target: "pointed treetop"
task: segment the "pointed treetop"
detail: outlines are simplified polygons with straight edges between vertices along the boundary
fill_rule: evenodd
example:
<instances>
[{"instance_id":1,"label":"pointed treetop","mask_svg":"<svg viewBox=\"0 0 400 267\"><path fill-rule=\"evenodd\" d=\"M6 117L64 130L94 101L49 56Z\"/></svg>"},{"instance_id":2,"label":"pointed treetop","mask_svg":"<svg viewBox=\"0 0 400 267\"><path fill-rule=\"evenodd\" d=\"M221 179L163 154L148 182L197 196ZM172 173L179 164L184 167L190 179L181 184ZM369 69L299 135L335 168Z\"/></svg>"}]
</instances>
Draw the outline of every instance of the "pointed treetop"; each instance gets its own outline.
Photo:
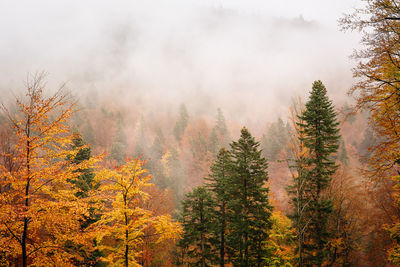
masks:
<instances>
[{"instance_id":1,"label":"pointed treetop","mask_svg":"<svg viewBox=\"0 0 400 267\"><path fill-rule=\"evenodd\" d=\"M327 89L326 88L322 82L321 80L316 80L318 81L314 81L312 87L312 92L321 92L324 96L327 92Z\"/></svg>"}]
</instances>

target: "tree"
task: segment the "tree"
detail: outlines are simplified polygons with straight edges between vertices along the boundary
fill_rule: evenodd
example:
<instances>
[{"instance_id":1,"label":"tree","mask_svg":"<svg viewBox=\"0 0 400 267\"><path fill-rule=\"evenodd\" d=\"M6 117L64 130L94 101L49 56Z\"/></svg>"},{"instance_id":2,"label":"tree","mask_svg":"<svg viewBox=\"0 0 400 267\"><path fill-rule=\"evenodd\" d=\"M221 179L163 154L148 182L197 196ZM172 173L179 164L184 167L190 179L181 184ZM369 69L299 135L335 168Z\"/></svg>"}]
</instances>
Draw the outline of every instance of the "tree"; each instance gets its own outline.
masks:
<instances>
[{"instance_id":1,"label":"tree","mask_svg":"<svg viewBox=\"0 0 400 267\"><path fill-rule=\"evenodd\" d=\"M221 267L225 266L226 246L227 226L229 222L229 211L227 210L228 202L232 197L229 193L229 178L232 174L231 153L224 148L221 148L214 162L210 168L211 173L208 178L205 178L208 182L206 186L213 194L215 204L214 211L216 217L214 224L215 233L214 234L217 238L215 239L214 246L219 249L219 263Z\"/></svg>"},{"instance_id":2,"label":"tree","mask_svg":"<svg viewBox=\"0 0 400 267\"><path fill-rule=\"evenodd\" d=\"M209 140L209 149L213 154L215 156L221 147L225 147L228 146L230 139L228 130L226 125L225 118L221 109L219 108L217 109L217 113L216 122L214 127L212 130Z\"/></svg>"},{"instance_id":3,"label":"tree","mask_svg":"<svg viewBox=\"0 0 400 267\"><path fill-rule=\"evenodd\" d=\"M256 142L247 129L244 126L241 131L241 135L238 141L231 144L232 166L232 174L229 180L229 193L231 197L227 207L232 211L232 218L229 227L229 234L227 241L229 247L232 255L233 264L237 266L261 266L265 265L265 259L267 252L264 244L267 240L271 226L270 215L271 217L272 207L269 203L268 195L269 189L267 186L268 176L267 170L268 166L266 159L262 157L259 148L259 142Z\"/></svg>"},{"instance_id":4,"label":"tree","mask_svg":"<svg viewBox=\"0 0 400 267\"><path fill-rule=\"evenodd\" d=\"M61 88L49 97L45 97L43 83L44 75L37 75L27 83L26 99L17 99L18 111L14 118L3 105L3 110L8 117L15 131L16 140L14 160L18 161L20 168L13 170L7 170L4 165L0 166L2 179L0 179L1 188L8 188L0 194L0 250L9 251L9 261L15 261L15 265L50 265L69 266L73 258L79 257L74 250L69 249L67 244L71 243L89 246L91 240L86 238L85 234L79 223L87 212L84 200L77 197L78 190L70 181L76 179L81 174L79 170L89 168L92 162L83 159L80 163L72 164L72 159L76 157L78 149L70 150L73 141L73 137L67 124L74 111L74 104L69 97Z\"/></svg>"},{"instance_id":5,"label":"tree","mask_svg":"<svg viewBox=\"0 0 400 267\"><path fill-rule=\"evenodd\" d=\"M294 229L289 218L283 215L278 211L273 212L271 217L272 227L269 233L269 239L265 245L271 256L267 257L266 266L293 266L294 261L295 257L294 247L295 233Z\"/></svg>"},{"instance_id":6,"label":"tree","mask_svg":"<svg viewBox=\"0 0 400 267\"><path fill-rule=\"evenodd\" d=\"M89 191L93 189L96 185L94 181L95 174L94 173L93 168L87 168L81 169L76 170L81 174L77 178L70 181L71 183L75 184L79 191L75 193L79 197L87 197ZM85 144L81 136L76 133L71 141L73 142L72 149L74 150L78 150L77 154L71 159L73 164L77 165L85 161L90 160L92 156L90 147Z\"/></svg>"},{"instance_id":7,"label":"tree","mask_svg":"<svg viewBox=\"0 0 400 267\"><path fill-rule=\"evenodd\" d=\"M186 180L186 172L182 163L178 150L173 147L166 151L161 160L163 167L164 174L166 178L166 184L173 190L174 194L174 200L176 205L178 206L184 195L183 191Z\"/></svg>"},{"instance_id":8,"label":"tree","mask_svg":"<svg viewBox=\"0 0 400 267\"><path fill-rule=\"evenodd\" d=\"M173 132L176 139L176 140L180 142L183 134L187 126L188 122L188 118L189 118L186 107L184 104L181 104L180 106L179 113L179 117L174 127Z\"/></svg>"},{"instance_id":9,"label":"tree","mask_svg":"<svg viewBox=\"0 0 400 267\"><path fill-rule=\"evenodd\" d=\"M136 139L135 145L134 154L133 152L134 157L138 157L145 158L147 157L148 149L148 144L145 131L146 129L145 121L142 115L138 121L137 121L135 129L135 141Z\"/></svg>"},{"instance_id":10,"label":"tree","mask_svg":"<svg viewBox=\"0 0 400 267\"><path fill-rule=\"evenodd\" d=\"M302 122L298 123L302 135L301 140L309 152L305 160L305 196L309 201L307 208L307 216L310 220L305 236L306 243L304 244L305 264L312 264L321 266L327 257L328 253L325 249L329 239L330 234L327 230L328 219L333 210L332 200L328 199L324 196L324 191L329 187L330 181L338 166L337 166L333 157L337 152L338 148L339 134L338 123L336 120L336 113L333 108L332 103L327 96L327 90L321 81L314 81L309 99L306 105L306 110L298 117Z\"/></svg>"},{"instance_id":11,"label":"tree","mask_svg":"<svg viewBox=\"0 0 400 267\"><path fill-rule=\"evenodd\" d=\"M127 144L126 137L125 133L124 133L122 121L120 115L117 121L117 128L116 135L112 144L110 154L111 158L115 160L118 164L122 164L124 162L125 158L125 153Z\"/></svg>"},{"instance_id":12,"label":"tree","mask_svg":"<svg viewBox=\"0 0 400 267\"><path fill-rule=\"evenodd\" d=\"M181 250L182 257L180 264L186 264L204 267L209 266L213 266L215 262L214 254L215 254L212 238L212 231L215 218L214 209L215 204L209 191L203 187L199 187L194 189L191 193L187 194L185 199L182 204L183 208L180 218L184 231L183 236L178 245Z\"/></svg>"},{"instance_id":13,"label":"tree","mask_svg":"<svg viewBox=\"0 0 400 267\"><path fill-rule=\"evenodd\" d=\"M99 184L94 182L95 174L93 168L85 168L75 170L81 174L77 177L68 181L76 186L77 190L75 195L80 198L88 198L91 193L99 187ZM85 161L89 161L92 157L91 152L91 148L87 145L86 145L79 133L75 133L72 140L73 143L72 148L74 150L78 150L75 156L70 158L72 159L71 163L77 165ZM80 266L92 266L94 263L98 263L101 253L99 250L89 251L88 252L81 248L79 248L79 245L75 245L77 251L81 254L83 258L82 260L74 259L75 265ZM88 211L84 214L84 218L80 222L81 228L84 229L88 227L99 219L100 211L96 208L95 201L89 197L88 202ZM71 247L75 246L71 244Z\"/></svg>"},{"instance_id":14,"label":"tree","mask_svg":"<svg viewBox=\"0 0 400 267\"><path fill-rule=\"evenodd\" d=\"M276 123L272 123L268 129L267 134L263 136L262 142L263 152L266 157L269 161L274 161L276 160L278 155L286 144L287 142L287 130L281 118L280 117Z\"/></svg>"},{"instance_id":15,"label":"tree","mask_svg":"<svg viewBox=\"0 0 400 267\"><path fill-rule=\"evenodd\" d=\"M399 52L400 44L399 40L400 34L400 8L397 0L373 0L367 1L364 8L355 10L352 14L345 16L341 21L343 29L359 30L363 36L362 41L363 49L354 53L354 58L359 62L353 73L359 79L349 92L356 93L357 108L370 110L370 124L374 130L374 134L377 139L374 145L370 147L371 155L366 160L367 167L364 174L376 181L394 179L394 190L398 190L400 179L397 169L400 162L400 118L399 114L400 106L400 63ZM397 212L396 222L390 223L394 226L389 230L393 239L394 245L389 258L396 263L400 263L400 241L397 237L400 233L400 212ZM400 195L396 194L396 206L399 202Z\"/></svg>"},{"instance_id":16,"label":"tree","mask_svg":"<svg viewBox=\"0 0 400 267\"><path fill-rule=\"evenodd\" d=\"M346 145L342 137L340 140L339 152L339 156L338 158L340 162L346 166L350 165L349 164L349 160L347 152Z\"/></svg>"},{"instance_id":17,"label":"tree","mask_svg":"<svg viewBox=\"0 0 400 267\"><path fill-rule=\"evenodd\" d=\"M292 176L293 182L287 189L289 194L291 197L290 202L293 206L293 210L289 216L293 223L293 225L296 231L296 244L297 262L299 266L304 266L304 251L305 235L308 230L310 219L307 213L309 204L311 200L306 197L307 189L306 164L306 159L309 154L309 149L305 146L303 141L306 134L302 131L304 122L299 116L306 110L300 98L294 101L290 110L292 126L289 143L289 150L288 166Z\"/></svg>"},{"instance_id":18,"label":"tree","mask_svg":"<svg viewBox=\"0 0 400 267\"><path fill-rule=\"evenodd\" d=\"M142 167L144 162L137 159L126 162L128 163L112 170L108 169L103 169L98 172L96 179L102 183L99 197L102 199L110 199L111 201L103 203L101 219L92 225L96 230L99 250L104 252L105 256L102 258L107 262L128 266L130 265L139 266L137 261L142 252L141 245L145 236L145 230L149 228L155 229L153 235L159 236L156 242L160 242L167 239L175 239L179 236L181 229L179 225L171 220L170 215L153 216L152 212L141 207L140 204L146 202L149 196L144 192L144 188L153 185L148 182L151 178Z\"/></svg>"},{"instance_id":19,"label":"tree","mask_svg":"<svg viewBox=\"0 0 400 267\"><path fill-rule=\"evenodd\" d=\"M167 185L166 177L163 171L162 160L162 158L166 149L166 142L162 131L160 127L156 131L156 135L154 139L153 143L150 149L150 156L151 160L149 161L148 166L149 170L152 174L153 183L158 187L162 189L163 189L167 188L168 184Z\"/></svg>"}]
</instances>

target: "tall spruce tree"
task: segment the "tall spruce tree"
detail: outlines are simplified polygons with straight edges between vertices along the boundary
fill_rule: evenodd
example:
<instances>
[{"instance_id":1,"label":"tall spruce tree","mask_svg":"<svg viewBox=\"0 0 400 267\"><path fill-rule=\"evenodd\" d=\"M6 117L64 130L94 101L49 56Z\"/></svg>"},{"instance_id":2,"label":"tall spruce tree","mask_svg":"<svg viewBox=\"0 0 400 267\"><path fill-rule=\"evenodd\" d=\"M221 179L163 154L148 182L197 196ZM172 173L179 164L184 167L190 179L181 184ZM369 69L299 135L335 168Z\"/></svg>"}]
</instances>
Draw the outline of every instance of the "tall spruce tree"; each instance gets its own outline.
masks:
<instances>
[{"instance_id":1,"label":"tall spruce tree","mask_svg":"<svg viewBox=\"0 0 400 267\"><path fill-rule=\"evenodd\" d=\"M182 141L181 140L188 123L189 116L185 105L183 103L180 105L179 112L179 117L174 127L173 132L175 137L178 142Z\"/></svg>"},{"instance_id":2,"label":"tall spruce tree","mask_svg":"<svg viewBox=\"0 0 400 267\"><path fill-rule=\"evenodd\" d=\"M268 180L268 175L267 171L268 165L266 159L262 157L259 148L259 142L256 141L245 127L241 131L241 138L236 142L232 142L231 146L232 160L232 174L228 181L231 199L228 203L228 207L232 212L232 217L229 226L229 234L227 241L234 266L265 266L265 259L267 256L267 251L264 244L268 238L268 233L272 226L270 216L271 218L272 207L269 202L268 195L269 189L266 184Z\"/></svg>"},{"instance_id":3,"label":"tall spruce tree","mask_svg":"<svg viewBox=\"0 0 400 267\"><path fill-rule=\"evenodd\" d=\"M180 220L184 231L182 238L178 244L179 249L182 256L178 264L181 266L199 266L203 267L215 265L215 253L211 234L213 227L213 221L215 217L213 210L214 208L214 203L210 192L205 187L199 187L194 189L191 193L187 194L185 199L182 203L183 209Z\"/></svg>"},{"instance_id":4,"label":"tall spruce tree","mask_svg":"<svg viewBox=\"0 0 400 267\"><path fill-rule=\"evenodd\" d=\"M310 220L307 228L304 234L305 241L303 250L304 256L304 265L314 265L321 266L327 258L326 244L328 243L330 235L327 229L327 225L329 217L333 210L333 204L331 200L324 197L324 190L328 188L332 176L338 167L335 162L335 155L338 151L339 133L338 124L333 106L327 95L327 90L321 81L314 81L309 100L306 104L306 110L299 116L300 122L298 124L301 133L300 140L309 151L305 160L305 169L302 173L302 179L306 179L304 191L305 197L308 201L308 205L306 206L307 216Z\"/></svg>"},{"instance_id":5,"label":"tall spruce tree","mask_svg":"<svg viewBox=\"0 0 400 267\"><path fill-rule=\"evenodd\" d=\"M210 136L208 144L209 149L215 157L219 151L220 148L228 146L230 141L229 133L226 125L225 118L221 109L219 108L218 107L215 125L212 130Z\"/></svg>"},{"instance_id":6,"label":"tall spruce tree","mask_svg":"<svg viewBox=\"0 0 400 267\"><path fill-rule=\"evenodd\" d=\"M88 197L88 191L98 188L99 184L94 181L95 174L93 168L86 168L84 169L77 169L82 174L71 181L78 189L75 195L80 198L84 198ZM73 262L75 266L102 266L103 262L100 261L100 257L103 255L101 251L97 250L91 251L86 251L80 248L75 247L72 244L71 248L72 247L78 251L81 256L82 256L80 260L76 259L75 258ZM90 160L92 156L90 147L86 145L80 134L76 134L73 139L73 143L72 147L74 150L79 148L78 152L72 160L71 162L74 164L78 164L86 160ZM83 229L88 227L95 222L99 220L100 216L100 211L91 206L89 207L87 215L84 216L85 219L81 221L81 228Z\"/></svg>"},{"instance_id":7,"label":"tall spruce tree","mask_svg":"<svg viewBox=\"0 0 400 267\"><path fill-rule=\"evenodd\" d=\"M214 221L214 237L215 235L214 245L219 251L219 256L218 260L221 267L225 266L226 250L227 225L229 222L229 212L227 208L228 202L232 197L229 193L229 178L232 172L231 156L229 151L224 148L221 148L217 155L215 160L210 168L211 172L209 177L205 178L208 182L207 186L213 194L215 204L214 211L216 217Z\"/></svg>"}]
</instances>

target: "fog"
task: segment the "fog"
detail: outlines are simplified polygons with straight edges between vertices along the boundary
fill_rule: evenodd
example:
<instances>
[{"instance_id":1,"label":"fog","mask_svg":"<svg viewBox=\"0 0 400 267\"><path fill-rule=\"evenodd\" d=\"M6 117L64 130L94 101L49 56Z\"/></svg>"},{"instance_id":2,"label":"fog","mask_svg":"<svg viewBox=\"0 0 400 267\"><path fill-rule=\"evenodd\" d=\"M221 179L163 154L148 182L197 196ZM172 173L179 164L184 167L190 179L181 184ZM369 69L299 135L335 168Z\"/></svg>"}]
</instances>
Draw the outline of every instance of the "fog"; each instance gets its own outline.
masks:
<instances>
[{"instance_id":1,"label":"fog","mask_svg":"<svg viewBox=\"0 0 400 267\"><path fill-rule=\"evenodd\" d=\"M285 116L292 97L306 97L314 80L322 79L335 102L345 101L347 91L354 82L351 72L354 63L348 58L359 41L357 34L339 32L337 20L344 13L359 5L359 1L279 1L273 4L268 1L201 1L189 0L151 1L1 1L0 6L0 90L2 97L6 97L8 92L23 88L27 74L46 70L49 87L54 87L63 82L82 100L95 95L122 105L142 105L149 109L175 108L183 101L193 113L213 114L218 106L224 111L228 119L255 124L259 121Z\"/></svg>"}]
</instances>

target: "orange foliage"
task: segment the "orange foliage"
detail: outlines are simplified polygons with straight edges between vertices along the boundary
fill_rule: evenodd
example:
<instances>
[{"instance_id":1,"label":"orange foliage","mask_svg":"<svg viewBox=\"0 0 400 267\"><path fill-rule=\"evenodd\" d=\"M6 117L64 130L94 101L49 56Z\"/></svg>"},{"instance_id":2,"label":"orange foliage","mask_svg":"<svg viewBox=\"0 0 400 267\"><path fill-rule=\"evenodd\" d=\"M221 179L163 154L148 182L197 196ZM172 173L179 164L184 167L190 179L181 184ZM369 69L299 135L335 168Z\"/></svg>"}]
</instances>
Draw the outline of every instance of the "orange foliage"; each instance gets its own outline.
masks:
<instances>
[{"instance_id":1,"label":"orange foliage","mask_svg":"<svg viewBox=\"0 0 400 267\"><path fill-rule=\"evenodd\" d=\"M72 184L68 182L81 174L76 170L88 168L92 162L85 161L79 164L70 164L70 160L79 150L71 150L72 139L67 122L74 110L74 105L60 89L52 97L45 97L43 93L43 75L36 76L28 85L26 97L26 101L17 99L18 113L14 117L3 107L14 128L16 140L15 149L12 161L21 166L15 169L0 165L1 174L0 187L4 189L0 197L0 250L6 253L5 257L16 264L24 266L28 264L41 266L46 265L66 266L71 265L71 259L80 257L70 246L74 244L79 244L84 247L90 243L80 228L80 221L87 212L87 206L83 199L79 199L75 195L76 190Z\"/></svg>"}]
</instances>

